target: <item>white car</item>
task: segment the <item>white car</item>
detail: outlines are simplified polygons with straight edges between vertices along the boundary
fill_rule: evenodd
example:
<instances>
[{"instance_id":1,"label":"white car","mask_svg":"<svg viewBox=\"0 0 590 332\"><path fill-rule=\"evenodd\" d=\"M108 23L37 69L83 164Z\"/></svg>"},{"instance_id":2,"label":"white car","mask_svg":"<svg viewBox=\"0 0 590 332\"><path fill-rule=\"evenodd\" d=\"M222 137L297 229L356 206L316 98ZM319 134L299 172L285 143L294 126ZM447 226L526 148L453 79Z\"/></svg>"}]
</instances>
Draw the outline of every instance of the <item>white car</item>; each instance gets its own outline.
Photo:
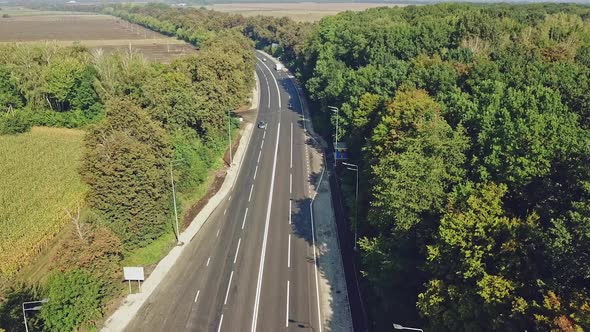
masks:
<instances>
[{"instance_id":1,"label":"white car","mask_svg":"<svg viewBox=\"0 0 590 332\"><path fill-rule=\"evenodd\" d=\"M258 128L262 129L266 129L267 125L267 122L263 121L260 121L258 124Z\"/></svg>"}]
</instances>

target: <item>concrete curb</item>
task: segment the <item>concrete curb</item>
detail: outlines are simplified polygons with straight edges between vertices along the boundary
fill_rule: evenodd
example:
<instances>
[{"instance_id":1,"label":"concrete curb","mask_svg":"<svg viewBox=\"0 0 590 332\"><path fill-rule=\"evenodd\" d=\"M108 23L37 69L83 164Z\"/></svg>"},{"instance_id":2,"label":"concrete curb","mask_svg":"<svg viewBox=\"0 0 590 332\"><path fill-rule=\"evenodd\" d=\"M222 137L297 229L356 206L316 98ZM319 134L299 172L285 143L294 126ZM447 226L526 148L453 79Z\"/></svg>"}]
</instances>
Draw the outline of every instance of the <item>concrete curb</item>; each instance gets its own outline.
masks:
<instances>
[{"instance_id":1,"label":"concrete curb","mask_svg":"<svg viewBox=\"0 0 590 332\"><path fill-rule=\"evenodd\" d=\"M174 265L186 247L186 245L175 247L159 262L154 270L141 286L142 293L132 294L128 295L125 300L121 305L106 321L104 326L101 330L102 332L123 331L135 316L145 302L157 287ZM180 234L179 240L186 244L191 241L208 219L211 214L230 192L235 184L238 175L251 138L254 126L252 123L247 123L243 130L243 134L241 138L235 155L234 162L227 171L224 181L217 193L213 196L192 221L188 228ZM254 96L259 95L260 90L258 77L256 77L256 86ZM257 108L259 97L254 97L252 103L252 108Z\"/></svg>"}]
</instances>

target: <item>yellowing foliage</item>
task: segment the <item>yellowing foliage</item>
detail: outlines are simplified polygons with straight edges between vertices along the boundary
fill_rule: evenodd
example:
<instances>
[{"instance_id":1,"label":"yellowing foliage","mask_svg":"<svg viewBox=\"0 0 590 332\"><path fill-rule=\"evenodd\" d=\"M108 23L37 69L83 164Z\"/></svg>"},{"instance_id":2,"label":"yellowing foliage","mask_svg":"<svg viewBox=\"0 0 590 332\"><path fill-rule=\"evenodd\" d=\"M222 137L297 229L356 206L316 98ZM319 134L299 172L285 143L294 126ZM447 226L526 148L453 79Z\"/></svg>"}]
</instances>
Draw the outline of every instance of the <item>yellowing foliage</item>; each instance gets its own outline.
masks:
<instances>
[{"instance_id":1,"label":"yellowing foliage","mask_svg":"<svg viewBox=\"0 0 590 332\"><path fill-rule=\"evenodd\" d=\"M67 219L66 209L71 209L83 196L86 189L77 171L82 153L84 132L79 130L36 127L29 133L11 136L0 136L0 283L13 275L18 269L32 260L63 226Z\"/></svg>"}]
</instances>

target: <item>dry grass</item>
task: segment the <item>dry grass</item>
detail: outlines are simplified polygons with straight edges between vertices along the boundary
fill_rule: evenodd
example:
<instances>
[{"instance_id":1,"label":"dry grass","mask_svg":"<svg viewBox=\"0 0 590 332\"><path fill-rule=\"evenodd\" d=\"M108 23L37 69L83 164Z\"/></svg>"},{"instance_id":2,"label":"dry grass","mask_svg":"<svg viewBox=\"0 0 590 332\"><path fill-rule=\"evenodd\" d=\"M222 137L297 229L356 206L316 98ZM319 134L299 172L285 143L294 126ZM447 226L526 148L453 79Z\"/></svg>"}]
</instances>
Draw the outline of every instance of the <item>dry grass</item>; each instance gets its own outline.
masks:
<instances>
[{"instance_id":1,"label":"dry grass","mask_svg":"<svg viewBox=\"0 0 590 332\"><path fill-rule=\"evenodd\" d=\"M36 127L29 133L17 135L0 136L0 200L0 274L0 279L12 276L22 267L32 261L40 251L64 226L67 221L65 209L71 209L81 200L86 190L78 173L78 167L83 150L83 142L84 132L79 130Z\"/></svg>"},{"instance_id":2,"label":"dry grass","mask_svg":"<svg viewBox=\"0 0 590 332\"><path fill-rule=\"evenodd\" d=\"M310 22L317 21L326 16L334 15L340 12L349 10L352 11L362 11L371 8L389 6L404 6L400 4L374 3L321 3L306 2L302 3L246 3L218 4L207 6L208 9L237 14L241 14L245 16L252 16L259 15L279 17L289 17L296 21L301 21Z\"/></svg>"}]
</instances>

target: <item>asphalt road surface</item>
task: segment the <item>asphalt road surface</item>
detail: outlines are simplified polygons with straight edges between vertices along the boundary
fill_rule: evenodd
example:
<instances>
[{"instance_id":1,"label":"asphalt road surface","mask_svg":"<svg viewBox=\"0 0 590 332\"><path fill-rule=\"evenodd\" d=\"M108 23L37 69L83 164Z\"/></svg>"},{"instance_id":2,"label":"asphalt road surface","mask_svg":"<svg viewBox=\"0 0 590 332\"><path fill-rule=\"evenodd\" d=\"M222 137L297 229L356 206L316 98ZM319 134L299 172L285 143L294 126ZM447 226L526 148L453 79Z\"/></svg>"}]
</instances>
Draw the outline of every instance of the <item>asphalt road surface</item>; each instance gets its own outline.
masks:
<instances>
[{"instance_id":1,"label":"asphalt road surface","mask_svg":"<svg viewBox=\"0 0 590 332\"><path fill-rule=\"evenodd\" d=\"M220 204L200 231L191 242L170 272L142 307L126 331L320 331L316 262L313 249L314 240L309 208L311 179L305 150L304 121L300 102L294 82L284 73L275 72L273 62L260 60L265 57L257 53L256 69L260 83L260 102L257 122L264 119L268 124L266 129L255 128L234 188L228 197Z\"/></svg>"}]
</instances>

